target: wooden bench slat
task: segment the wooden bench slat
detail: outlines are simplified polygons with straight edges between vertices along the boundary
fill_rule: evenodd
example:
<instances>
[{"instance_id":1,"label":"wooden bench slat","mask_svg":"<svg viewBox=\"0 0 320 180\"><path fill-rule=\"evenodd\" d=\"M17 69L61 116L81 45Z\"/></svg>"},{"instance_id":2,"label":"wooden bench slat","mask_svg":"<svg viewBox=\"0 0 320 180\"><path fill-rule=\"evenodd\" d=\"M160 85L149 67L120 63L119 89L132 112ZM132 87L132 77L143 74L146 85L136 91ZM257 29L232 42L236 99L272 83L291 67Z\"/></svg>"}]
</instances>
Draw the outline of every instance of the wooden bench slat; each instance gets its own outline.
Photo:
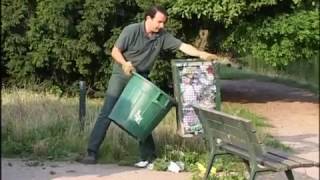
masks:
<instances>
[{"instance_id":1,"label":"wooden bench slat","mask_svg":"<svg viewBox=\"0 0 320 180\"><path fill-rule=\"evenodd\" d=\"M317 163L313 161L298 157L299 156L292 155L282 152L278 150L272 149L267 149L267 153L273 156L274 156L287 160L289 160L294 162L299 165L297 166L292 166L295 167L307 167L318 166L319 168L319 163Z\"/></svg>"},{"instance_id":2,"label":"wooden bench slat","mask_svg":"<svg viewBox=\"0 0 320 180\"><path fill-rule=\"evenodd\" d=\"M251 159L250 158L249 154L247 150L236 146L231 144L224 144L220 146L218 147L220 147L224 150L228 152L228 153L232 152L230 153L235 153L239 156L247 160Z\"/></svg>"},{"instance_id":3,"label":"wooden bench slat","mask_svg":"<svg viewBox=\"0 0 320 180\"><path fill-rule=\"evenodd\" d=\"M215 130L211 131L210 129L213 138L217 139L217 138L221 140L222 143L228 143L235 144L237 146L241 147L245 149L248 149L247 142L248 141L242 138L239 138L239 136L236 136L232 134L227 134L224 132L219 130Z\"/></svg>"},{"instance_id":4,"label":"wooden bench slat","mask_svg":"<svg viewBox=\"0 0 320 180\"><path fill-rule=\"evenodd\" d=\"M270 167L274 170L276 171L280 171L287 170L289 167L287 165L283 164L278 161L274 159L263 157L265 158L259 158L257 159L260 165L261 163L263 166Z\"/></svg>"},{"instance_id":5,"label":"wooden bench slat","mask_svg":"<svg viewBox=\"0 0 320 180\"><path fill-rule=\"evenodd\" d=\"M263 162L263 163L267 163L267 161L277 162L277 163L282 164L287 167L283 170L289 169L293 169L292 168L297 166L300 164L293 161L281 158L277 156L271 155L273 154L266 153L262 156L264 157Z\"/></svg>"},{"instance_id":6,"label":"wooden bench slat","mask_svg":"<svg viewBox=\"0 0 320 180\"><path fill-rule=\"evenodd\" d=\"M256 161L257 159L258 164L265 166L265 168L272 169L276 171L284 170L288 169L288 166L283 164L276 160L264 157L257 157ZM246 160L250 161L250 157L249 152L241 148L235 146L231 144L226 144L222 146L224 150L225 150L229 153L237 155Z\"/></svg>"},{"instance_id":7,"label":"wooden bench slat","mask_svg":"<svg viewBox=\"0 0 320 180\"><path fill-rule=\"evenodd\" d=\"M232 134L233 134L240 139L240 138L242 139L244 138L246 134L242 129L228 125L221 123L220 123L217 121L215 121L211 120L207 122L209 127L214 127L215 130L218 130L222 132L222 135L221 140L225 135Z\"/></svg>"},{"instance_id":8,"label":"wooden bench slat","mask_svg":"<svg viewBox=\"0 0 320 180\"><path fill-rule=\"evenodd\" d=\"M273 148L268 147L266 148L266 152L267 152L271 154L275 154L273 155L279 156L283 158L287 158L294 161L298 162L307 163L313 162L313 161L302 158L295 155L294 155L287 153L284 152Z\"/></svg>"},{"instance_id":9,"label":"wooden bench slat","mask_svg":"<svg viewBox=\"0 0 320 180\"><path fill-rule=\"evenodd\" d=\"M214 112L216 113L212 113L212 111L207 109L201 108L203 115L207 117L210 117L210 120L214 120L213 119L224 123L225 124L235 125L240 125L239 127L241 128L241 124L238 123L250 123L250 121L236 116L234 116L217 111Z\"/></svg>"}]
</instances>

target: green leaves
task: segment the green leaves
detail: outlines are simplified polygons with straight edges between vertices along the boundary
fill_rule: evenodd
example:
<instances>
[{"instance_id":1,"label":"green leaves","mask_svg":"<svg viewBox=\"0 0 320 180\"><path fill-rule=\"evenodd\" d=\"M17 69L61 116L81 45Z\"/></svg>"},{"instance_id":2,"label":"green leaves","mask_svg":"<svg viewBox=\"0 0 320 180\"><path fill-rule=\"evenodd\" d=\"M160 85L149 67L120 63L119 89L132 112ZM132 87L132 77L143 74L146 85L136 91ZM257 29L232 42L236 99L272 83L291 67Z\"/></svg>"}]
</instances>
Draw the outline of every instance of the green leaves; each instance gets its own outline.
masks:
<instances>
[{"instance_id":1,"label":"green leaves","mask_svg":"<svg viewBox=\"0 0 320 180\"><path fill-rule=\"evenodd\" d=\"M319 32L319 23L318 12L319 2L314 0L257 0L253 1L243 0L154 0L150 1L144 0L66 0L62 1L42 0L27 1L21 0L3 0L1 5L2 15L1 27L4 73L18 84L28 79L40 82L48 80L60 87L65 88L75 83L80 79L87 81L89 88L98 89L104 89L110 73L112 59L110 55L110 51L124 26L143 19L143 11L152 4L160 4L168 9L170 16L167 26L167 30L184 41L190 43L197 40L200 30L205 29L210 30L206 47L208 51L216 51L219 45L225 50L234 52L242 56L250 56L273 65L277 68L282 68L294 61L306 61L318 53L320 39ZM170 68L168 63L170 59L183 56L179 54L165 52L159 59L165 59L166 63L160 62L155 64L151 77L155 83L164 88L168 87Z\"/></svg>"},{"instance_id":2,"label":"green leaves","mask_svg":"<svg viewBox=\"0 0 320 180\"><path fill-rule=\"evenodd\" d=\"M12 0L5 0L1 2L2 19L1 20L1 43L3 62L2 62L7 68L12 70L6 73L9 74L14 74L18 73L20 75L15 78L19 79L23 78L34 70L32 68L29 64L28 57L27 52L28 54L28 44L27 40L25 36L25 32L27 31L27 24L30 17L30 13L28 11L28 3L24 1L20 0L10 1ZM6 74L0 74L3 76Z\"/></svg>"},{"instance_id":3,"label":"green leaves","mask_svg":"<svg viewBox=\"0 0 320 180\"><path fill-rule=\"evenodd\" d=\"M191 18L195 17L199 19L203 17L215 21L220 22L228 26L232 24L236 21L242 16L254 13L258 9L264 7L271 6L277 4L277 0L261 0L257 1L235 0L200 0L196 1L192 0L175 0L172 7L170 8L170 12L183 18L191 19Z\"/></svg>"},{"instance_id":4,"label":"green leaves","mask_svg":"<svg viewBox=\"0 0 320 180\"><path fill-rule=\"evenodd\" d=\"M4 38L4 46L5 56L8 61L6 64L8 68L8 72L14 77L29 78L36 77L36 79L43 80L49 78L62 86L67 86L82 78L87 79L88 84L97 77L103 78L104 83L106 78L97 72L105 74L104 71L99 71L102 65L105 69L105 61L110 61L104 53L104 44L112 34L110 30L114 27L115 7L117 1L109 0L70 0L62 1L40 0L33 4L20 0L4 1L1 6L6 15L3 17L2 34Z\"/></svg>"},{"instance_id":5,"label":"green leaves","mask_svg":"<svg viewBox=\"0 0 320 180\"><path fill-rule=\"evenodd\" d=\"M318 10L299 10L301 11L296 11L292 14L284 14L280 15L275 18L269 18L258 20L254 23L244 22L238 26L236 28L227 39L224 44L225 48L234 50L243 56L251 54L256 59L264 61L268 64L270 64L275 67L282 68L295 61L306 61L311 60L314 55L317 54L318 50L320 44Z\"/></svg>"}]
</instances>

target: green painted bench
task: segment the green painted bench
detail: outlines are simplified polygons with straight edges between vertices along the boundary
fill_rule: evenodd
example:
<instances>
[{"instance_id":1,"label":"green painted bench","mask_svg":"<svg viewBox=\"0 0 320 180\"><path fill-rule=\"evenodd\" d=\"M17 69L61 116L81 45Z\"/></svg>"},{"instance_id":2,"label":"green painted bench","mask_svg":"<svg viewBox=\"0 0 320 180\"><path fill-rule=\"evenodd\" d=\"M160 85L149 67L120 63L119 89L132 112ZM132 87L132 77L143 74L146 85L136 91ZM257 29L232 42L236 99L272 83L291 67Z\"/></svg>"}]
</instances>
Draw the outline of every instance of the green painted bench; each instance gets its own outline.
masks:
<instances>
[{"instance_id":1,"label":"green painted bench","mask_svg":"<svg viewBox=\"0 0 320 180\"><path fill-rule=\"evenodd\" d=\"M281 151L272 149L265 146L258 140L255 129L250 121L245 119L214 110L211 110L195 105L193 107L203 126L205 135L210 145L210 156L204 179L207 179L216 156L226 154L231 154L239 156L244 162L250 174L250 180L254 180L258 172L264 172L268 171L279 172L284 171L288 180L295 180L292 171L294 168L319 166L319 162L310 161Z\"/></svg>"}]
</instances>

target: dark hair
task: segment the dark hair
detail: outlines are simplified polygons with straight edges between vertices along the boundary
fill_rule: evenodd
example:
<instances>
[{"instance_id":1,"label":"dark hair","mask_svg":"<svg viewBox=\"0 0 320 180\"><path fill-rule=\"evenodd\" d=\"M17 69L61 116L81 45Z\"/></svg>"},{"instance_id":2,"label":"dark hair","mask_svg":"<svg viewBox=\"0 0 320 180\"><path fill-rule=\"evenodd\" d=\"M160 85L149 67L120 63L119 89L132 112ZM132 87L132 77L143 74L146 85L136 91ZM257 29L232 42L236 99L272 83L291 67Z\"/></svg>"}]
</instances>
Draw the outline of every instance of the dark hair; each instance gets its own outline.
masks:
<instances>
[{"instance_id":1,"label":"dark hair","mask_svg":"<svg viewBox=\"0 0 320 180\"><path fill-rule=\"evenodd\" d=\"M155 18L154 17L157 11L158 12L159 12L163 14L164 14L167 18L168 14L165 8L162 7L157 5L153 5L155 6L151 6L145 13L144 18L146 21L147 16L150 16L151 18Z\"/></svg>"}]
</instances>

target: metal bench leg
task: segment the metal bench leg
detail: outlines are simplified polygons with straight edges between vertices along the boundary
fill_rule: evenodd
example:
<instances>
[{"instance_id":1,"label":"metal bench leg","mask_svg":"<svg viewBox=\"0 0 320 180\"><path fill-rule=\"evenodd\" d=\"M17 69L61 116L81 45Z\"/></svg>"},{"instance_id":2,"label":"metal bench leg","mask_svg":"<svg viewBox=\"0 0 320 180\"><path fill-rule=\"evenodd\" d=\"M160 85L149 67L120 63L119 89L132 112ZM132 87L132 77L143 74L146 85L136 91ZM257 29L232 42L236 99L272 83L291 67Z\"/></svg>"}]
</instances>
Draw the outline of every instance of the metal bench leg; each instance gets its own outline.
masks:
<instances>
[{"instance_id":1,"label":"metal bench leg","mask_svg":"<svg viewBox=\"0 0 320 180\"><path fill-rule=\"evenodd\" d=\"M258 169L257 165L253 162L249 162L249 163L250 172L249 170L250 175L249 180L255 180L255 179L257 172L257 167Z\"/></svg>"},{"instance_id":2,"label":"metal bench leg","mask_svg":"<svg viewBox=\"0 0 320 180\"><path fill-rule=\"evenodd\" d=\"M245 164L247 170L250 174L250 169L251 171L250 166L250 165L248 160L242 159Z\"/></svg>"},{"instance_id":3,"label":"metal bench leg","mask_svg":"<svg viewBox=\"0 0 320 180\"><path fill-rule=\"evenodd\" d=\"M211 151L210 158L209 159L207 168L205 173L204 180L208 180L207 179L210 173L214 160L216 156L216 154L212 152Z\"/></svg>"},{"instance_id":4,"label":"metal bench leg","mask_svg":"<svg viewBox=\"0 0 320 180\"><path fill-rule=\"evenodd\" d=\"M285 173L288 180L294 180L294 178L291 168L290 170L286 170Z\"/></svg>"},{"instance_id":5,"label":"metal bench leg","mask_svg":"<svg viewBox=\"0 0 320 180\"><path fill-rule=\"evenodd\" d=\"M255 169L252 169L250 173L250 177L249 180L254 180L256 176L257 173Z\"/></svg>"},{"instance_id":6,"label":"metal bench leg","mask_svg":"<svg viewBox=\"0 0 320 180\"><path fill-rule=\"evenodd\" d=\"M248 160L244 159L241 160L245 163L246 168L249 173L249 179L251 176L251 170L250 165Z\"/></svg>"}]
</instances>

